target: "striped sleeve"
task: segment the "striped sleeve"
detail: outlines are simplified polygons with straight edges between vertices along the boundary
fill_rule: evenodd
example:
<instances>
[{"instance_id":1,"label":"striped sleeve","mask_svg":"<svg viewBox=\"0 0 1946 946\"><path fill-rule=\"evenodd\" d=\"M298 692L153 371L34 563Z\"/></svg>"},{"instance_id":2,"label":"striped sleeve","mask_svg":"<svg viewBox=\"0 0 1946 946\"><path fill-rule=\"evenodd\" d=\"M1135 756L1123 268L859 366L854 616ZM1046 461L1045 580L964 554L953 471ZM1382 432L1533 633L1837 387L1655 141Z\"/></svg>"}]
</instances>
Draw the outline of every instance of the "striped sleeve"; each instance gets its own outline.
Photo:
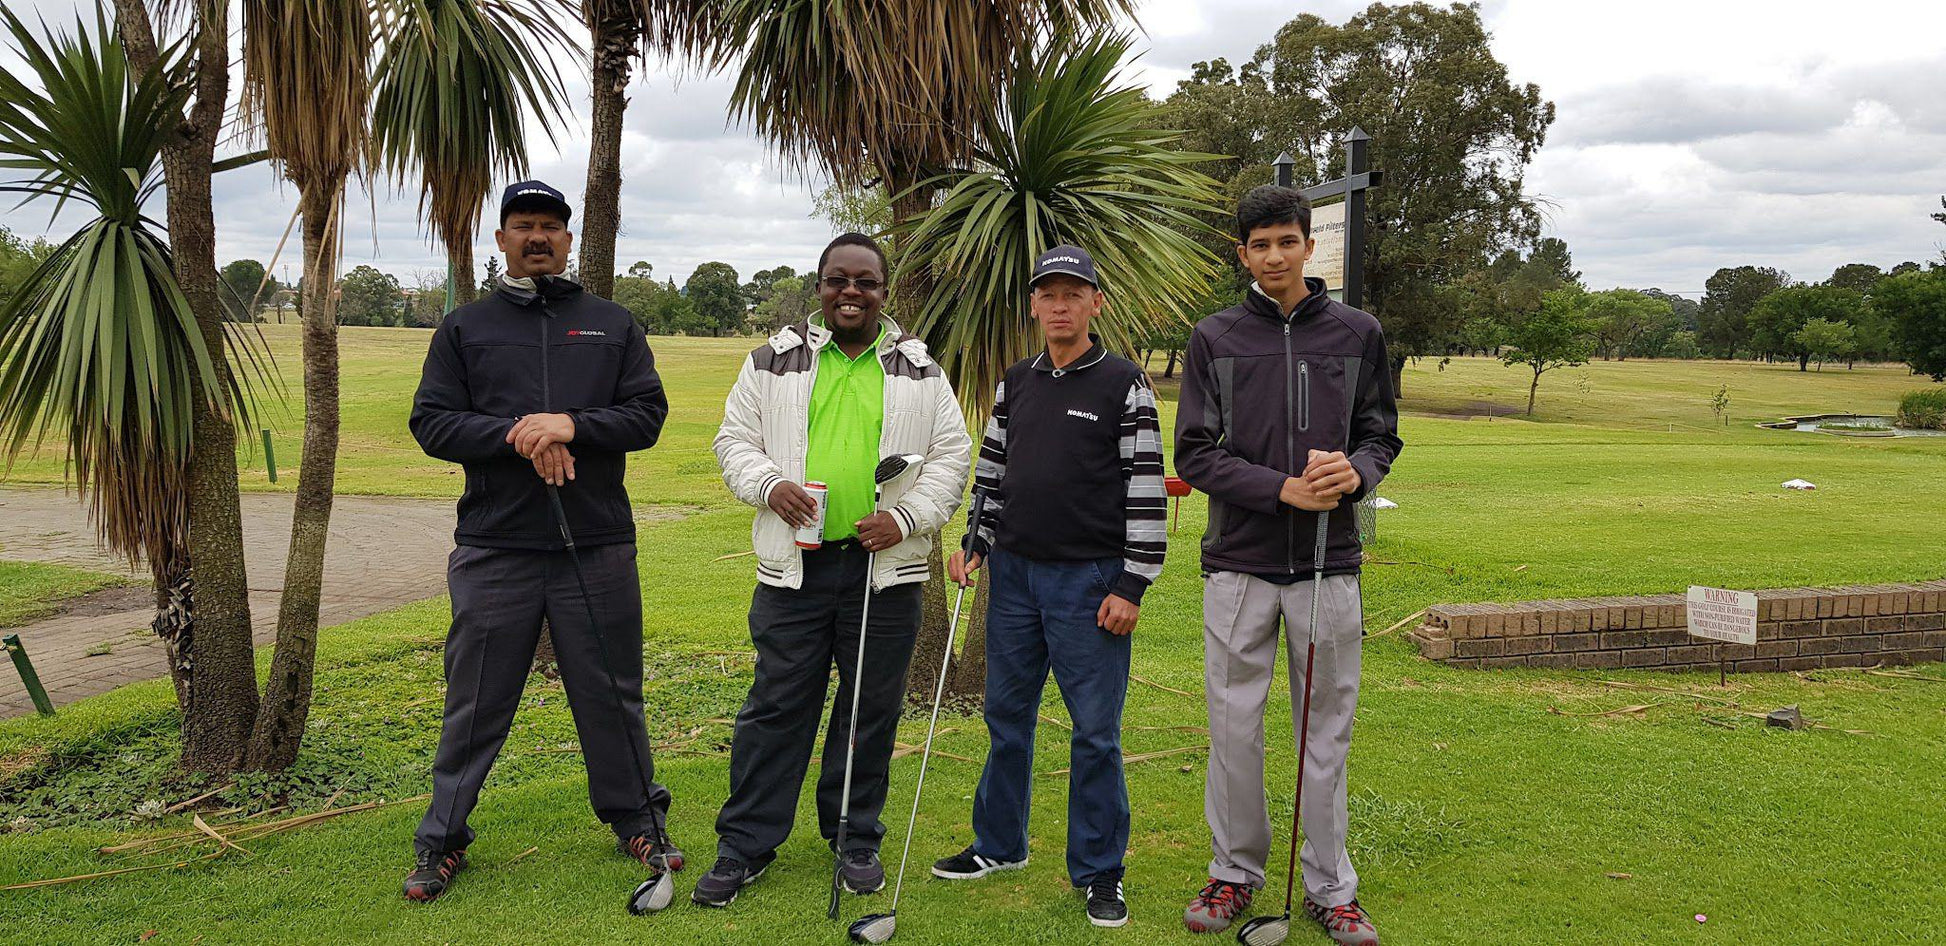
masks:
<instances>
[{"instance_id":1,"label":"striped sleeve","mask_svg":"<svg viewBox=\"0 0 1946 946\"><path fill-rule=\"evenodd\" d=\"M1127 486L1125 505L1125 561L1123 570L1113 593L1139 605L1143 594L1161 573L1166 551L1166 498L1159 421L1153 390L1146 377L1138 375L1127 393L1121 421L1120 449L1122 473Z\"/></svg>"},{"instance_id":2,"label":"striped sleeve","mask_svg":"<svg viewBox=\"0 0 1946 946\"><path fill-rule=\"evenodd\" d=\"M984 557L989 554L995 539L1003 508L1000 487L1005 475L1007 459L1006 442L1008 411L1005 399L1005 383L1003 379L996 387L992 412L980 446L974 477L974 490L985 495L984 511L978 501L969 505L968 531L971 538L971 551ZM981 517L977 524L971 519L977 511Z\"/></svg>"}]
</instances>

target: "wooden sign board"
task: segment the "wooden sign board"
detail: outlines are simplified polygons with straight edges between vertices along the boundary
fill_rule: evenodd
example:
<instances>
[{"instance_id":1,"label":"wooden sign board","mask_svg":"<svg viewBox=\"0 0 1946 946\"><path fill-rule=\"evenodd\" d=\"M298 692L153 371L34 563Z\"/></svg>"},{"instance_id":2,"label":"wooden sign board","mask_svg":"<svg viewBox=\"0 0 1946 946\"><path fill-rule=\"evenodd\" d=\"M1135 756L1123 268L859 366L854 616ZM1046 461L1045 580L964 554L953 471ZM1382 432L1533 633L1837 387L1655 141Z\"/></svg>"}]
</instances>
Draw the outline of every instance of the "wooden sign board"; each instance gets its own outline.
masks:
<instances>
[{"instance_id":1,"label":"wooden sign board","mask_svg":"<svg viewBox=\"0 0 1946 946\"><path fill-rule=\"evenodd\" d=\"M1304 270L1306 275L1322 278L1329 292L1336 294L1342 290L1345 280L1346 202L1338 202L1313 208L1311 234L1316 243L1314 251Z\"/></svg>"},{"instance_id":2,"label":"wooden sign board","mask_svg":"<svg viewBox=\"0 0 1946 946\"><path fill-rule=\"evenodd\" d=\"M1688 589L1687 604L1688 633L1692 636L1729 643L1753 645L1757 643L1758 600L1755 594L1750 592L1692 586Z\"/></svg>"}]
</instances>

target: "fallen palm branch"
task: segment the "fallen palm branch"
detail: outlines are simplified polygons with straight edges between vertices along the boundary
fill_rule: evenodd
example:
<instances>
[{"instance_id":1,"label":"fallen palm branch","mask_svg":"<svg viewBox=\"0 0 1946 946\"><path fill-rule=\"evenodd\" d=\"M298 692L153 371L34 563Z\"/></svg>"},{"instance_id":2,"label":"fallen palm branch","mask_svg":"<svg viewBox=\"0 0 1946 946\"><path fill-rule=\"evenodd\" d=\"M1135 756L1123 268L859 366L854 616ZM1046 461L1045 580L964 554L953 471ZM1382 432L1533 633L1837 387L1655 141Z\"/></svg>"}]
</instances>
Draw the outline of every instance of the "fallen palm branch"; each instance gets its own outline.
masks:
<instances>
[{"instance_id":1,"label":"fallen palm branch","mask_svg":"<svg viewBox=\"0 0 1946 946\"><path fill-rule=\"evenodd\" d=\"M207 792L171 805L164 809L164 814L171 814L209 799L236 786L235 781L229 781Z\"/></svg>"},{"instance_id":2,"label":"fallen palm branch","mask_svg":"<svg viewBox=\"0 0 1946 946\"><path fill-rule=\"evenodd\" d=\"M1065 730L1072 732L1073 728L1071 724L1052 716L1043 713L1038 715L1040 720L1053 724Z\"/></svg>"},{"instance_id":3,"label":"fallen palm branch","mask_svg":"<svg viewBox=\"0 0 1946 946\"><path fill-rule=\"evenodd\" d=\"M1602 685L1615 688L1652 691L1670 693L1697 700L1715 703L1727 707L1738 707L1742 704L1720 696L1677 688L1646 684L1607 680L1601 680Z\"/></svg>"},{"instance_id":4,"label":"fallen palm branch","mask_svg":"<svg viewBox=\"0 0 1946 946\"><path fill-rule=\"evenodd\" d=\"M1657 701L1651 703L1630 705L1609 710L1593 712L1566 712L1555 706L1548 707L1547 713L1563 717L1594 718L1644 713L1649 709L1656 706L1675 704L1680 701Z\"/></svg>"},{"instance_id":5,"label":"fallen palm branch","mask_svg":"<svg viewBox=\"0 0 1946 946\"><path fill-rule=\"evenodd\" d=\"M889 758L898 759L919 752L922 747L900 742L895 742L895 751ZM977 760L935 748L932 751L932 755L967 763L975 763Z\"/></svg>"},{"instance_id":6,"label":"fallen palm branch","mask_svg":"<svg viewBox=\"0 0 1946 946\"><path fill-rule=\"evenodd\" d=\"M146 871L185 867L197 860L210 860L222 856L226 849L219 848L218 850L190 861L183 861L116 869L106 871L19 883L0 887L0 890L32 889Z\"/></svg>"},{"instance_id":7,"label":"fallen palm branch","mask_svg":"<svg viewBox=\"0 0 1946 946\"><path fill-rule=\"evenodd\" d=\"M1819 730L1835 731L1856 736L1875 736L1874 731L1843 729L1808 720L1803 724L1808 728ZM1769 720L1770 714L1763 712L1743 710L1738 710L1740 715Z\"/></svg>"},{"instance_id":8,"label":"fallen palm branch","mask_svg":"<svg viewBox=\"0 0 1946 946\"><path fill-rule=\"evenodd\" d=\"M1426 613L1424 608L1410 614L1383 630L1374 634L1368 635L1368 639L1373 639L1385 636L1396 631L1410 622L1421 617Z\"/></svg>"},{"instance_id":9,"label":"fallen palm branch","mask_svg":"<svg viewBox=\"0 0 1946 946\"><path fill-rule=\"evenodd\" d=\"M1869 669L1864 671L1868 675L1901 679L1918 680L1939 683L1946 683L1946 678L1932 676L1910 671L1900 670L1889 670Z\"/></svg>"},{"instance_id":10,"label":"fallen palm branch","mask_svg":"<svg viewBox=\"0 0 1946 946\"><path fill-rule=\"evenodd\" d=\"M1129 678L1136 682L1167 692L1194 699L1202 698L1196 694L1170 687L1131 673Z\"/></svg>"},{"instance_id":11,"label":"fallen palm branch","mask_svg":"<svg viewBox=\"0 0 1946 946\"><path fill-rule=\"evenodd\" d=\"M1123 760L1125 765L1134 764L1160 758L1193 752L1209 750L1209 745L1205 743L1136 754L1124 753ZM1045 777L1053 777L1071 774L1071 769L1065 768L1040 774Z\"/></svg>"},{"instance_id":12,"label":"fallen palm branch","mask_svg":"<svg viewBox=\"0 0 1946 946\"><path fill-rule=\"evenodd\" d=\"M198 814L192 816L192 823L201 833L219 843L219 849L226 848L235 850L247 857L255 856L251 852L232 841L211 827Z\"/></svg>"}]
</instances>

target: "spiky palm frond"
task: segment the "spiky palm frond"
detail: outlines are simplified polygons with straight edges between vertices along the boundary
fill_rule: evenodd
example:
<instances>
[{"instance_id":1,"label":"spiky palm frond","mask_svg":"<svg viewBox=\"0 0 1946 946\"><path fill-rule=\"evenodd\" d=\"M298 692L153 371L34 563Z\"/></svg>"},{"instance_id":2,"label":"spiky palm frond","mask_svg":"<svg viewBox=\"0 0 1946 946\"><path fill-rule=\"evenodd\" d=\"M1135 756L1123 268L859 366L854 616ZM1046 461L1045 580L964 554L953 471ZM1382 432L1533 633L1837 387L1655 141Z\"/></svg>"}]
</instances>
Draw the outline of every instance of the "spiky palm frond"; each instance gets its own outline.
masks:
<instances>
[{"instance_id":1,"label":"spiky palm frond","mask_svg":"<svg viewBox=\"0 0 1946 946\"><path fill-rule=\"evenodd\" d=\"M750 121L762 136L799 167L813 166L843 184L855 184L874 174L942 168L964 160L980 142L972 133L992 106L992 91L1005 80L1018 50L1046 36L1106 22L1115 12L1131 12L1134 0L995 0L971 3L954 0L721 0L714 31L719 40L711 52L720 66L737 63L730 118Z\"/></svg>"},{"instance_id":2,"label":"spiky palm frond","mask_svg":"<svg viewBox=\"0 0 1946 946\"><path fill-rule=\"evenodd\" d=\"M942 188L946 195L932 212L899 225L897 271L930 270L937 282L907 327L929 340L967 405L982 416L990 405L993 387L1006 367L1040 347L1038 331L1028 315L1028 278L1038 254L1061 243L1080 245L1096 259L1108 302L1097 328L1109 348L1127 353L1149 324L1183 317L1206 291L1218 261L1191 236L1203 226L1194 215L1220 202L1219 184L1196 168L1213 157L1174 149L1177 133L1158 128L1159 111L1138 88L1123 82L1118 65L1132 48L1128 36L1112 34L1088 40L1056 41L1020 53L1002 90L1000 104L983 118L974 166L946 172L916 186Z\"/></svg>"},{"instance_id":3,"label":"spiky palm frond","mask_svg":"<svg viewBox=\"0 0 1946 946\"><path fill-rule=\"evenodd\" d=\"M369 63L373 49L372 18L367 3L342 0L243 0L244 87L240 109L265 140L270 157L302 191L314 182L336 182L366 169L367 113L370 100Z\"/></svg>"},{"instance_id":4,"label":"spiky palm frond","mask_svg":"<svg viewBox=\"0 0 1946 946\"><path fill-rule=\"evenodd\" d=\"M189 89L158 73L131 76L116 33L98 9L94 31L78 20L74 33L38 39L11 11L0 10L14 47L40 89L32 89L13 73L0 72L0 167L27 174L0 187L24 199L91 205L97 215L56 249L0 311L0 449L10 461L54 430L62 433L77 485L88 495L92 519L107 547L120 554L155 564L174 560L187 535L186 467L194 413L205 402L221 406L225 399L190 306L174 279L168 245L142 209L161 185L160 149L182 119Z\"/></svg>"},{"instance_id":5,"label":"spiky palm frond","mask_svg":"<svg viewBox=\"0 0 1946 946\"><path fill-rule=\"evenodd\" d=\"M401 184L416 175L421 188L421 211L442 243L471 243L496 177L519 178L527 174L525 123L532 115L552 143L560 115L566 111L566 96L552 54L582 55L555 19L573 11L556 0L379 0L382 52L374 68L376 89L371 118L375 160Z\"/></svg>"}]
</instances>

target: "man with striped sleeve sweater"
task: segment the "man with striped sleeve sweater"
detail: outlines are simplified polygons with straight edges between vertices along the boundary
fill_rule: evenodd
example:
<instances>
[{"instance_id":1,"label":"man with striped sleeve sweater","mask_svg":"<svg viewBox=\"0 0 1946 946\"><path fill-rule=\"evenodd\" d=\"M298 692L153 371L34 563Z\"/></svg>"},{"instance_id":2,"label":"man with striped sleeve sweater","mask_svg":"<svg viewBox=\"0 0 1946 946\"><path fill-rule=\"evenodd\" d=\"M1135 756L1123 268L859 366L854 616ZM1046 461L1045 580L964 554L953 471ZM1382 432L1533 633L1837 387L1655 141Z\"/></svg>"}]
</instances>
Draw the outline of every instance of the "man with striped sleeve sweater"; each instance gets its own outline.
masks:
<instances>
[{"instance_id":1,"label":"man with striped sleeve sweater","mask_svg":"<svg viewBox=\"0 0 1946 946\"><path fill-rule=\"evenodd\" d=\"M1129 918L1121 886L1130 815L1119 734L1130 668L1130 641L1144 592L1162 571L1166 539L1161 440L1153 390L1138 365L1106 351L1088 329L1104 302L1093 260L1077 246L1058 246L1040 256L1030 281L1031 308L1047 342L1045 352L1010 367L999 386L974 475L987 500L970 550L952 555L948 577L964 584L984 563L992 566L986 628L986 714L991 746L973 804L974 841L965 851L935 863L935 876L960 881L1026 865L1035 731L1043 688L1051 667L1073 722L1066 868L1074 887L1086 891L1086 912L1095 926L1122 926Z\"/></svg>"}]
</instances>

